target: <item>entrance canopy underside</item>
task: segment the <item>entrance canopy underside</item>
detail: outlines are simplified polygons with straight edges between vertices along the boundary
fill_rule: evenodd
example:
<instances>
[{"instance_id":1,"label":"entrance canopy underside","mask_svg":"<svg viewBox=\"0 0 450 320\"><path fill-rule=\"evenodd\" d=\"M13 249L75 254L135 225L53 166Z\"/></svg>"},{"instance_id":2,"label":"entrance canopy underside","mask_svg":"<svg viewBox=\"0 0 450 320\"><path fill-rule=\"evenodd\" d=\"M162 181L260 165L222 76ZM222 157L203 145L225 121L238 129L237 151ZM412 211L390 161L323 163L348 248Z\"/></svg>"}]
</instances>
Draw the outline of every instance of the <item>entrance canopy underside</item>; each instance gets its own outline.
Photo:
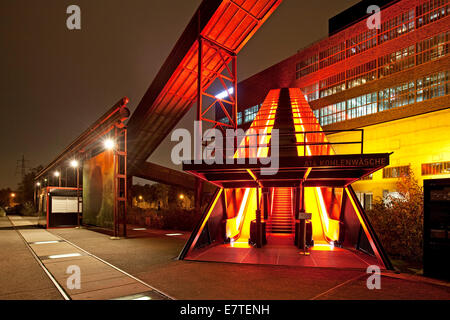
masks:
<instances>
[{"instance_id":1,"label":"entrance canopy underside","mask_svg":"<svg viewBox=\"0 0 450 320\"><path fill-rule=\"evenodd\" d=\"M274 162L262 166L263 159L245 159L247 164L207 164L203 162L202 164L193 164L185 162L182 169L193 174L220 187L226 188L267 187L274 187L287 186L294 187L299 185L302 180L305 187L345 187L354 182L388 165L389 163L389 153L381 154L332 155L307 156L303 157L283 157L279 158L278 168L274 167ZM237 159L233 159L235 163Z\"/></svg>"}]
</instances>

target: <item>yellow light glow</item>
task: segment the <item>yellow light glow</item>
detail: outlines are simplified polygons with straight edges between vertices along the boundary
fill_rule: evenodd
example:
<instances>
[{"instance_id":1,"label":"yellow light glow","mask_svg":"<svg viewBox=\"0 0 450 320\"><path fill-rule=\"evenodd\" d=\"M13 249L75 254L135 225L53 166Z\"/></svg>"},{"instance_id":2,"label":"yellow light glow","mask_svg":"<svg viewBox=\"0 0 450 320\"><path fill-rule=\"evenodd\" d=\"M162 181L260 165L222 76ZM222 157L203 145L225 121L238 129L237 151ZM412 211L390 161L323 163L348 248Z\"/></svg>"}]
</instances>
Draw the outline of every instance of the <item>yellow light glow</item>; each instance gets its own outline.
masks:
<instances>
[{"instance_id":1,"label":"yellow light glow","mask_svg":"<svg viewBox=\"0 0 450 320\"><path fill-rule=\"evenodd\" d=\"M243 242L236 242L232 241L231 243L230 241L230 247L237 248L250 248L253 246L249 245L248 241L246 242L241 241Z\"/></svg>"},{"instance_id":2,"label":"yellow light glow","mask_svg":"<svg viewBox=\"0 0 450 320\"><path fill-rule=\"evenodd\" d=\"M250 188L246 188L242 202L236 219L236 228L239 228L241 223L242 217L244 213L244 210L246 206L250 190Z\"/></svg>"}]
</instances>

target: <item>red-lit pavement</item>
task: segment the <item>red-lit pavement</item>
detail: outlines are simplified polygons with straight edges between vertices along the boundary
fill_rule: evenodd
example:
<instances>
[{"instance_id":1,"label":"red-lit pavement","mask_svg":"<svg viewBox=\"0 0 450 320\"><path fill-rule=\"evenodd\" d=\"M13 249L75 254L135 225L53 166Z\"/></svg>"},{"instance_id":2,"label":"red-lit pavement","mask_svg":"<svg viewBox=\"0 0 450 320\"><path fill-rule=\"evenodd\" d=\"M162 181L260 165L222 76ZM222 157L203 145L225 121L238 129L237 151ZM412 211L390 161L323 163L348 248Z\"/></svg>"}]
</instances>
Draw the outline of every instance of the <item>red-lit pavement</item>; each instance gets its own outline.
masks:
<instances>
[{"instance_id":1,"label":"red-lit pavement","mask_svg":"<svg viewBox=\"0 0 450 320\"><path fill-rule=\"evenodd\" d=\"M383 275L381 282L381 290L368 290L366 286L367 274L362 270L342 270L330 268L318 268L206 262L182 261L175 260L186 240L187 233L171 231L131 230L129 239L113 240L107 235L85 229L51 229L50 234L79 250L86 256L92 255L125 272L176 299L450 299L450 285L439 281L401 274ZM61 295L37 263L22 240L6 221L1 220L0 237L0 265L2 272L0 283L0 299L63 299ZM21 255L16 260L15 255ZM87 277L91 271L86 271ZM83 266L81 272L83 279Z\"/></svg>"}]
</instances>

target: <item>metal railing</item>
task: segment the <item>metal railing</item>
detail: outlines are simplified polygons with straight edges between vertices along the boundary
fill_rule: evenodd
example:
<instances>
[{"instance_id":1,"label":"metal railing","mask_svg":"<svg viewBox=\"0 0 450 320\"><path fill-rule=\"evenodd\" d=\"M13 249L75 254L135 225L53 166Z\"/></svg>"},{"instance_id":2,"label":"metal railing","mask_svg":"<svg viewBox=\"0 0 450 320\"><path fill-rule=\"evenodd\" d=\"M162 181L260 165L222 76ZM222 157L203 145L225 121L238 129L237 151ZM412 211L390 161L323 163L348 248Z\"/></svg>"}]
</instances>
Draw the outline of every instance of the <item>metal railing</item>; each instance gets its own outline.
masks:
<instances>
[{"instance_id":1,"label":"metal railing","mask_svg":"<svg viewBox=\"0 0 450 320\"><path fill-rule=\"evenodd\" d=\"M278 133L279 143L275 145L272 142L272 133L250 133L240 136L222 137L222 145L226 145L226 141L238 141L238 146L231 144L234 148L229 148L225 147L217 148L215 142L218 142L217 138L212 138L210 143L203 145L204 150L211 149L211 156L220 151L225 158L232 153L232 157L239 157L250 158L249 155L254 154L256 156L259 148L269 148L269 152L272 147L276 147L280 150L298 149L298 147L303 147L303 156L318 155L328 155L330 148L334 145L360 145L359 151L362 155L364 152L364 129L349 129L347 130L328 130L306 131L295 131L279 134ZM326 134L347 133L356 133L360 132L360 139L356 140L336 142L327 141ZM282 143L279 142L285 137L291 137L293 141ZM265 139L270 136L269 144L260 143L260 139ZM311 154L307 154L308 146ZM301 135L301 139L298 139L298 135ZM321 151L327 150L326 153ZM242 142L247 139L245 143ZM301 140L299 143L297 140Z\"/></svg>"}]
</instances>

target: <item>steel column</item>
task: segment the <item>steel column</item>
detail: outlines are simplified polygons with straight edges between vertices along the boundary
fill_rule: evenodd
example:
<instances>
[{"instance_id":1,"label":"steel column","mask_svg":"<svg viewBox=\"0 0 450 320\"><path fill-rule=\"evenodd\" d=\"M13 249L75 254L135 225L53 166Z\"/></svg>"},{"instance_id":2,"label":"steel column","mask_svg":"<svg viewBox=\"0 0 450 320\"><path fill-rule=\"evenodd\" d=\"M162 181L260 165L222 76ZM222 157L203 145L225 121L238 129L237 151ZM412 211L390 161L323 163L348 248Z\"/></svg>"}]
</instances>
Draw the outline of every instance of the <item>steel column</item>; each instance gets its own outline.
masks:
<instances>
[{"instance_id":1,"label":"steel column","mask_svg":"<svg viewBox=\"0 0 450 320\"><path fill-rule=\"evenodd\" d=\"M260 194L260 187L257 187L256 201L257 201L256 220L256 246L257 248L261 248L262 246L262 227L260 201L259 202Z\"/></svg>"}]
</instances>

